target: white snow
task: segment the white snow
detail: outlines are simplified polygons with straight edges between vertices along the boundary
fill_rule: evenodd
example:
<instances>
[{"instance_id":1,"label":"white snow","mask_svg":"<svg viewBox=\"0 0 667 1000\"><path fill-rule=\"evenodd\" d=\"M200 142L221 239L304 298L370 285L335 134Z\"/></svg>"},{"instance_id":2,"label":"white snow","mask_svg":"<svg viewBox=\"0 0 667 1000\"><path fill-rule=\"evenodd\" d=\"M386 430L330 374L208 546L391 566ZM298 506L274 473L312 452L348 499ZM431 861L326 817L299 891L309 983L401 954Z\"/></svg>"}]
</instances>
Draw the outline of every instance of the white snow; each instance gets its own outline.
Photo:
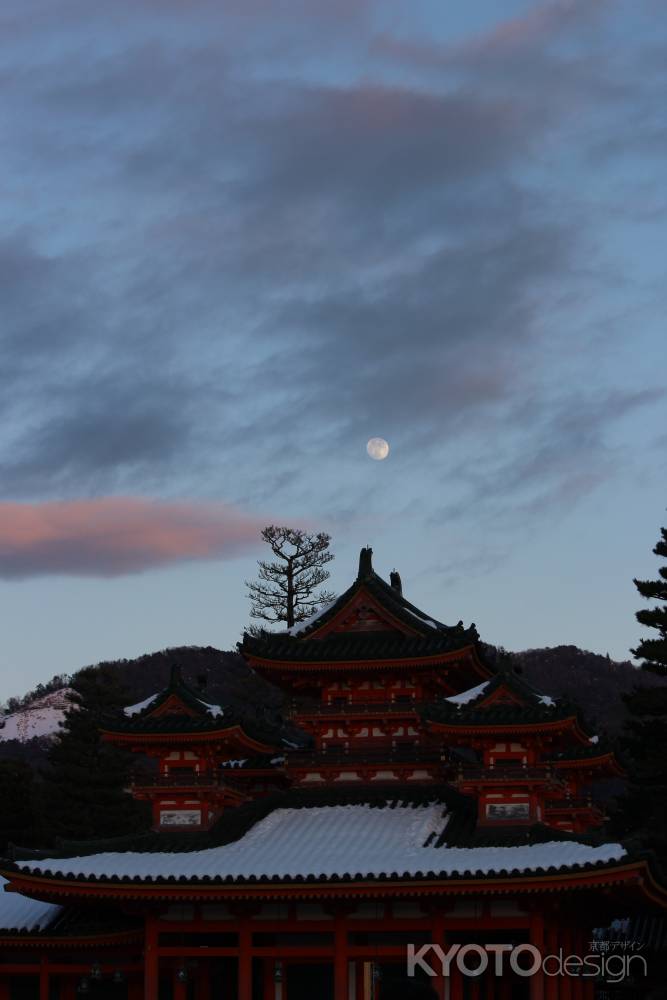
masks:
<instances>
[{"instance_id":1,"label":"white snow","mask_svg":"<svg viewBox=\"0 0 667 1000\"><path fill-rule=\"evenodd\" d=\"M123 709L125 715L130 717L139 714L147 708L159 697L162 692L158 692L138 703L128 706ZM220 705L207 703L200 699L196 699L212 716L217 717L224 715L224 710Z\"/></svg>"},{"instance_id":2,"label":"white snow","mask_svg":"<svg viewBox=\"0 0 667 1000\"><path fill-rule=\"evenodd\" d=\"M480 871L484 873L515 870L526 872L553 866L573 866L621 859L625 852L619 843L595 847L568 841L510 847L455 848L423 846L431 836L442 831L448 818L441 803L415 807L373 808L367 805L355 805L276 810L259 822L238 842L201 851L164 853L110 852L84 857L18 862L22 869L38 873L47 869L80 876L165 878L172 875L193 878L212 876L291 878L310 875L335 878L347 873L371 877L384 873L411 876L431 871L448 875Z\"/></svg>"},{"instance_id":3,"label":"white snow","mask_svg":"<svg viewBox=\"0 0 667 1000\"><path fill-rule=\"evenodd\" d=\"M439 624L431 619L410 609L406 607L403 609L421 622L437 630L440 628Z\"/></svg>"},{"instance_id":4,"label":"white snow","mask_svg":"<svg viewBox=\"0 0 667 1000\"><path fill-rule=\"evenodd\" d=\"M599 737L598 735L594 735L589 738L589 743L594 744L598 744L599 742Z\"/></svg>"},{"instance_id":5,"label":"white snow","mask_svg":"<svg viewBox=\"0 0 667 1000\"><path fill-rule=\"evenodd\" d=\"M464 705L476 699L485 691L489 683L488 681L480 684L472 688L462 692L456 695L445 698L445 701L457 705Z\"/></svg>"},{"instance_id":6,"label":"white snow","mask_svg":"<svg viewBox=\"0 0 667 1000\"><path fill-rule=\"evenodd\" d=\"M140 713L157 699L159 693L157 693L150 696L142 701L126 707L123 710L126 716L130 717Z\"/></svg>"},{"instance_id":7,"label":"white snow","mask_svg":"<svg viewBox=\"0 0 667 1000\"><path fill-rule=\"evenodd\" d=\"M23 743L38 737L56 737L67 711L75 705L68 696L73 693L72 689L64 688L36 700L24 708L12 714L0 717L0 741L17 740Z\"/></svg>"},{"instance_id":8,"label":"white snow","mask_svg":"<svg viewBox=\"0 0 667 1000\"><path fill-rule=\"evenodd\" d=\"M547 695L543 695L539 697L539 703L548 707L554 707L556 703L554 699Z\"/></svg>"},{"instance_id":9,"label":"white snow","mask_svg":"<svg viewBox=\"0 0 667 1000\"><path fill-rule=\"evenodd\" d=\"M38 931L48 926L63 909L60 905L47 903L31 899L16 893L11 893L3 891L8 881L0 876L0 929L11 930Z\"/></svg>"},{"instance_id":10,"label":"white snow","mask_svg":"<svg viewBox=\"0 0 667 1000\"><path fill-rule=\"evenodd\" d=\"M221 767L236 768L241 768L247 763L247 759L230 759L221 762Z\"/></svg>"},{"instance_id":11,"label":"white snow","mask_svg":"<svg viewBox=\"0 0 667 1000\"><path fill-rule=\"evenodd\" d=\"M336 598L331 601L323 605L307 619L297 623L280 634L286 634L294 636L299 634L316 621L334 606L340 598Z\"/></svg>"},{"instance_id":12,"label":"white snow","mask_svg":"<svg viewBox=\"0 0 667 1000\"><path fill-rule=\"evenodd\" d=\"M220 717L224 715L224 709L220 705L216 704L207 703L199 699L198 699L202 705L206 708L209 713L215 717Z\"/></svg>"}]
</instances>

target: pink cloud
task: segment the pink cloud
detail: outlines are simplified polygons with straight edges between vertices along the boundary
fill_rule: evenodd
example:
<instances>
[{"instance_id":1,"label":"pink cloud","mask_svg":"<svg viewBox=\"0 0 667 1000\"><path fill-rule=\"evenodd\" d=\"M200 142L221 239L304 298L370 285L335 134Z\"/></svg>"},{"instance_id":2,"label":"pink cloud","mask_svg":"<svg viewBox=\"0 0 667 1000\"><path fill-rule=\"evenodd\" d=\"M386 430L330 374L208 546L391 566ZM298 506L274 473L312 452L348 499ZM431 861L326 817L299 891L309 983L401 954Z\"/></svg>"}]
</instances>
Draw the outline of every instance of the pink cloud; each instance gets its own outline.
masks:
<instances>
[{"instance_id":1,"label":"pink cloud","mask_svg":"<svg viewBox=\"0 0 667 1000\"><path fill-rule=\"evenodd\" d=\"M190 560L210 559L236 555L255 546L259 541L259 532L266 523L223 504L163 501L138 497L111 497L86 500L33 503L0 503L0 578L15 579L51 574L62 574L107 577L133 573Z\"/></svg>"}]
</instances>

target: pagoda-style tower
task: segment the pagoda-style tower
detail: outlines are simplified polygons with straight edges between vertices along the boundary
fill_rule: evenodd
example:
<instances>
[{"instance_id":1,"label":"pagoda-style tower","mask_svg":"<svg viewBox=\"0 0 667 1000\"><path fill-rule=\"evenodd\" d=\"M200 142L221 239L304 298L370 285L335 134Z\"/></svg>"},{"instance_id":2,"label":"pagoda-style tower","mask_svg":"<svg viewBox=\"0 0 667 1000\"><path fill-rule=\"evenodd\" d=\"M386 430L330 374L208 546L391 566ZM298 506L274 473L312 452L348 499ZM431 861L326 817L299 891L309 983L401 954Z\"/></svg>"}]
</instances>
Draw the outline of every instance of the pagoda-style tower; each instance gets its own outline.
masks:
<instances>
[{"instance_id":1,"label":"pagoda-style tower","mask_svg":"<svg viewBox=\"0 0 667 1000\"><path fill-rule=\"evenodd\" d=\"M179 666L172 667L169 685L151 697L124 710L125 718L108 724L101 732L105 740L153 759L158 764L155 773L148 774L138 769L132 788L135 798L151 801L154 829L186 828L196 830L208 829L219 817L224 809L274 789L284 783L280 776L281 752L284 748L279 731L242 721L233 710L203 701L202 692L197 692L183 682Z\"/></svg>"},{"instance_id":2,"label":"pagoda-style tower","mask_svg":"<svg viewBox=\"0 0 667 1000\"><path fill-rule=\"evenodd\" d=\"M338 599L307 622L302 623L283 633L267 633L259 637L245 636L240 650L254 670L291 693L294 723L313 737L314 750L288 753L286 767L293 783L314 786L329 783L420 783L442 781L443 771L441 742L422 726L419 715L427 704L489 679L493 672L480 656L475 625L448 627L426 615L403 597L399 573L392 572L389 585L373 571L371 548L361 549L357 579Z\"/></svg>"},{"instance_id":3,"label":"pagoda-style tower","mask_svg":"<svg viewBox=\"0 0 667 1000\"><path fill-rule=\"evenodd\" d=\"M507 829L542 824L578 834L601 824L604 816L591 797L595 779L622 774L613 754L600 746L596 737L588 733L574 708L537 692L516 673L507 658L497 670L485 661L475 626L445 626L404 599L399 574L393 571L388 584L373 571L371 548L361 550L357 579L338 599L310 619L285 632L245 637L240 650L254 669L292 694L293 722L312 736L313 749L287 750L285 768L289 782L303 787L448 783L477 800L478 826Z\"/></svg>"},{"instance_id":4,"label":"pagoda-style tower","mask_svg":"<svg viewBox=\"0 0 667 1000\"><path fill-rule=\"evenodd\" d=\"M592 783L602 777L620 776L622 772L612 752L601 747L597 738L586 731L576 710L572 706L537 692L517 675L505 660L503 667L493 679L460 694L429 705L424 714L426 728L447 747L447 778L463 792L478 799L478 823L482 826L534 824L540 823L579 834L602 824L604 816L592 798Z\"/></svg>"}]
</instances>

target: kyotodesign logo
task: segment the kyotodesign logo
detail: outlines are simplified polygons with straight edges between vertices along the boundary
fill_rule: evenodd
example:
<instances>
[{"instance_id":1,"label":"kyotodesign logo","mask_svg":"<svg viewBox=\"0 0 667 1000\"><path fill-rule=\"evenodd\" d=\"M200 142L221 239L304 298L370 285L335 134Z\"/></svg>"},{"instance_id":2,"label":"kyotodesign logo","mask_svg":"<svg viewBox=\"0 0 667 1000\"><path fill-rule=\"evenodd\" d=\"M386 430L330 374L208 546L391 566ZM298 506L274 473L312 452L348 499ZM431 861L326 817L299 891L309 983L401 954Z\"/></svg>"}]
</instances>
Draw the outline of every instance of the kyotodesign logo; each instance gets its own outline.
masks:
<instances>
[{"instance_id":1,"label":"kyotodesign logo","mask_svg":"<svg viewBox=\"0 0 667 1000\"><path fill-rule=\"evenodd\" d=\"M408 945L407 956L407 972L409 977L414 977L418 969L430 977L438 975L449 978L455 968L460 974L470 977L479 977L490 968L497 977L512 973L521 977L531 977L539 973L548 977L599 978L611 983L616 983L630 976L647 975L647 962L644 956L637 954L565 954L562 948L555 953L543 954L536 946L527 943L517 944L502 943L482 945L472 943L468 944L453 944L446 950L436 944L426 944L419 947Z\"/></svg>"}]
</instances>

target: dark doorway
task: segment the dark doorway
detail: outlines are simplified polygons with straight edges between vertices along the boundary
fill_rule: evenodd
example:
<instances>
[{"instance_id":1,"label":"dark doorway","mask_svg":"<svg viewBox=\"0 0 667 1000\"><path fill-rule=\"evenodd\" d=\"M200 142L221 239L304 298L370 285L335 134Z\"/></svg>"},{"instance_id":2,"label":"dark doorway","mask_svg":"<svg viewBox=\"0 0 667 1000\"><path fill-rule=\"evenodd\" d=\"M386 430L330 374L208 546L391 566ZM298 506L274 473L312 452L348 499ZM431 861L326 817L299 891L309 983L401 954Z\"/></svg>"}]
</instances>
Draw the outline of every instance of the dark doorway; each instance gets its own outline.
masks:
<instances>
[{"instance_id":1,"label":"dark doorway","mask_svg":"<svg viewBox=\"0 0 667 1000\"><path fill-rule=\"evenodd\" d=\"M304 963L286 965L287 997L291 1000L333 1000L334 991L333 968L332 964L318 963Z\"/></svg>"}]
</instances>

